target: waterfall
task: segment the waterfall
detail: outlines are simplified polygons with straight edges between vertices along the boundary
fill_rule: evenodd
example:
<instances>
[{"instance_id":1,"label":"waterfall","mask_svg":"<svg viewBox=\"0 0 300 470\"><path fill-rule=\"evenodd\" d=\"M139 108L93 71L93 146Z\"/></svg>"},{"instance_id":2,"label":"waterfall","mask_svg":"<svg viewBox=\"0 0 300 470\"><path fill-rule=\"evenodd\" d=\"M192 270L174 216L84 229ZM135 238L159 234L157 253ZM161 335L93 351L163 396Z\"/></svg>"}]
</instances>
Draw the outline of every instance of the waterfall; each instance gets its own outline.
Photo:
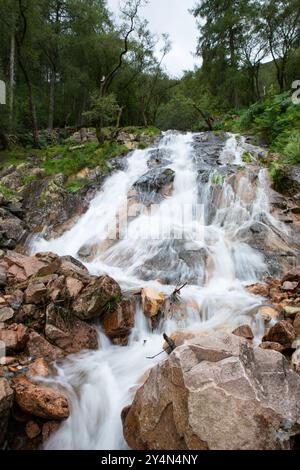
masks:
<instances>
[{"instance_id":1,"label":"waterfall","mask_svg":"<svg viewBox=\"0 0 300 470\"><path fill-rule=\"evenodd\" d=\"M181 327L201 330L218 329L231 330L241 324L249 323L255 330L255 313L262 300L246 292L245 285L257 282L267 269L262 254L239 238L240 231L265 213L272 224L277 224L270 213L267 195L267 185L262 169L255 183L249 179L246 170L238 181L236 176L237 166L242 165L241 159L243 142L230 135L224 145L216 149L216 142L208 143L203 135L183 134L167 132L155 148L135 151L126 158L126 169L115 173L107 179L102 189L92 201L88 210L70 230L57 239L49 240L37 237L32 244L32 252L51 251L61 255L71 255L78 258L82 247L92 248L85 264L92 274L108 274L118 281L123 289L150 286L169 295L179 285L188 282L180 295L186 311L185 318L167 320L157 332L151 332L141 309L137 307L135 327L131 334L128 347L112 346L99 328L99 350L69 357L63 364L57 367L57 376L49 380L59 384L68 394L71 410L71 416L47 442L46 449L127 449L122 433L121 410L131 403L134 389L145 372L165 355L159 356L155 359L146 359L162 350L162 330L169 334ZM126 220L124 236L114 238L109 236L115 231L120 236L120 227L116 226L116 215L120 224L127 197L146 201L135 215ZM174 174L174 180L166 193L157 198L152 189L156 175L166 170L166 175ZM139 182L145 175L149 177L149 187L140 193L137 189ZM228 172L233 165L235 171ZM148 204L153 199L156 204Z\"/></svg>"}]
</instances>

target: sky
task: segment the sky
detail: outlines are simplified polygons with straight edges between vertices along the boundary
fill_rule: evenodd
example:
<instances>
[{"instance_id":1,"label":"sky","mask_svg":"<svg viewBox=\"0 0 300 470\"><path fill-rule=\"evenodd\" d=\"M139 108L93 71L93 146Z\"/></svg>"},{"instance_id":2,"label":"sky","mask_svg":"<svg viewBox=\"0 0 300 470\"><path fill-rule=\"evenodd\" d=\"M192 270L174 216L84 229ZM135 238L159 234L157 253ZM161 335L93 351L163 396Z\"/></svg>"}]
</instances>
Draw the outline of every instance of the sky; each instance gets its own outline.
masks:
<instances>
[{"instance_id":1,"label":"sky","mask_svg":"<svg viewBox=\"0 0 300 470\"><path fill-rule=\"evenodd\" d=\"M149 29L156 34L168 33L172 42L172 50L164 60L164 64L169 74L175 77L180 77L184 70L193 70L194 65L199 65L199 59L192 56L196 49L198 33L195 18L188 12L195 4L197 0L149 0L148 5L141 10L141 15L149 21ZM108 6L113 13L118 14L119 8L119 0L107 0Z\"/></svg>"}]
</instances>

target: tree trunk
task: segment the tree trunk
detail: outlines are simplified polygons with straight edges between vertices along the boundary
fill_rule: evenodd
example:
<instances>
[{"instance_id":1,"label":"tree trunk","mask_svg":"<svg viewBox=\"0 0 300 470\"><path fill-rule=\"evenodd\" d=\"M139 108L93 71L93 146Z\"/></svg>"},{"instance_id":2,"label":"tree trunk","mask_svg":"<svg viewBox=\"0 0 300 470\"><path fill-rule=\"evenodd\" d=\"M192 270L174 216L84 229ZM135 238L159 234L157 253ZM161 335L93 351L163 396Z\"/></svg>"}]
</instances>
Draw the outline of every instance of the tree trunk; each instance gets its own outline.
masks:
<instances>
[{"instance_id":1,"label":"tree trunk","mask_svg":"<svg viewBox=\"0 0 300 470\"><path fill-rule=\"evenodd\" d=\"M104 143L105 139L105 135L104 135L102 130L102 126L98 125L97 127L96 125L96 134L99 144L102 145Z\"/></svg>"},{"instance_id":2,"label":"tree trunk","mask_svg":"<svg viewBox=\"0 0 300 470\"><path fill-rule=\"evenodd\" d=\"M13 31L11 38L10 49L10 76L9 97L9 129L11 133L13 128L14 112L14 97L15 75L15 36Z\"/></svg>"},{"instance_id":3,"label":"tree trunk","mask_svg":"<svg viewBox=\"0 0 300 470\"><path fill-rule=\"evenodd\" d=\"M5 133L1 130L0 131L0 150L6 150L6 148L7 148L9 144L8 139Z\"/></svg>"},{"instance_id":4,"label":"tree trunk","mask_svg":"<svg viewBox=\"0 0 300 470\"><path fill-rule=\"evenodd\" d=\"M54 121L55 101L55 92L56 72L52 68L51 73L50 81L49 100L49 110L48 129L48 130L50 134L53 130Z\"/></svg>"}]
</instances>

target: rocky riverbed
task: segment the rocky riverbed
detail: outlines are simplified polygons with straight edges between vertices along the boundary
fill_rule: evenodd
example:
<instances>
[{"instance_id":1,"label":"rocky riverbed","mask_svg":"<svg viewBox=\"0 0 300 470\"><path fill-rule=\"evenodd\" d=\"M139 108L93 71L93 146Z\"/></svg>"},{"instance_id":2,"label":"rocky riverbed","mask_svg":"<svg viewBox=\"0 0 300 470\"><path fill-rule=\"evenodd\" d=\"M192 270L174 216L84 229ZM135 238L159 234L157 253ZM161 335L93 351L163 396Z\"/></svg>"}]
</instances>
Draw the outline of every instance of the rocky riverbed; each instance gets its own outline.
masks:
<instances>
[{"instance_id":1,"label":"rocky riverbed","mask_svg":"<svg viewBox=\"0 0 300 470\"><path fill-rule=\"evenodd\" d=\"M300 315L299 217L298 194L295 189L284 195L274 192L267 178L262 181L260 159L265 157L264 151L244 142L242 148L253 156L253 163L245 165L229 160L241 156L242 150L232 152L224 137L207 133L193 136L191 163L199 192L205 189L206 226L224 227L232 245L231 256L235 259L234 249L246 245L264 257L265 266L252 284L246 277L248 266L236 267L231 285L223 291L220 280L206 291L216 275L216 261L209 237L206 247L197 250L178 242L155 252L130 274L139 275L138 285L125 286L118 278L115 261L114 245L120 243L123 255L119 267L128 262L127 246L118 241L105 248L102 262L112 261L116 276L86 268L99 256L99 242L95 252L87 245L72 255L60 256L50 251L29 255L26 241L42 224L47 226L46 237L61 234L61 227L74 227L74 218L87 209L95 190L70 197L71 213L66 209L64 196L58 204L59 191L54 188L50 199L53 204L42 218L35 218L34 192L17 202L1 201L0 304L0 422L0 444L5 449L35 449L47 444L56 433L63 435L75 413L73 393L84 396L80 383L89 384L89 371L84 379L84 362L93 353L105 348L107 338L117 351L137 347L142 351L143 343L133 343L140 326L139 311L148 329L162 338L155 346L157 353L165 350L162 360L146 367L146 374L134 380L126 401L129 405L117 410L128 447L135 449L299 449L300 423ZM172 148L165 145L148 151L147 165L135 179L129 181L128 198L135 203L162 204L181 188ZM68 360L81 364L76 383L63 381L60 374ZM261 188L269 195L268 210L264 204L245 225L245 211L255 208ZM212 319L220 313L223 319L215 327L205 326L213 310ZM189 289L200 286L196 296L183 287L187 281ZM244 301L248 306L242 316L237 314ZM230 209L236 218L229 220L226 208ZM168 343L164 343L162 334L166 328ZM184 289L174 295L176 284ZM49 216L52 207L57 211L55 217ZM100 382L96 384L99 390L107 385ZM232 222L241 221L233 230ZM231 321L228 312L236 312ZM194 322L184 322L191 315ZM237 280L241 279L243 284L236 286ZM237 214L237 199L241 211ZM206 295L213 304L206 303Z\"/></svg>"}]
</instances>

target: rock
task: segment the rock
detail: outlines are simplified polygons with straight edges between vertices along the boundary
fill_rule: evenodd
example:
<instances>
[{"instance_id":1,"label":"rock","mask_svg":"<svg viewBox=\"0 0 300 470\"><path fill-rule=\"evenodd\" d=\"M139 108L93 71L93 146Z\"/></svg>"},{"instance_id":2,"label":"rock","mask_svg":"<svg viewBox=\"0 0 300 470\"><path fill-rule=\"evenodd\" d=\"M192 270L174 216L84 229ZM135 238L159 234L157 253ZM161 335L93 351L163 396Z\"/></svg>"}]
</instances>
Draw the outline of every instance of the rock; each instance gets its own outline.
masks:
<instances>
[{"instance_id":1,"label":"rock","mask_svg":"<svg viewBox=\"0 0 300 470\"><path fill-rule=\"evenodd\" d=\"M153 168L144 175L134 184L134 188L142 192L152 192L152 191L157 193L163 190L167 186L174 182L175 177L175 173L172 169L166 168L167 169L157 168Z\"/></svg>"},{"instance_id":2,"label":"rock","mask_svg":"<svg viewBox=\"0 0 300 470\"><path fill-rule=\"evenodd\" d=\"M290 306L286 306L282 309L284 310L285 317L292 318L293 318L298 314L300 313L300 306L296 307Z\"/></svg>"},{"instance_id":3,"label":"rock","mask_svg":"<svg viewBox=\"0 0 300 470\"><path fill-rule=\"evenodd\" d=\"M45 419L53 420L59 420L66 419L69 415L69 409L68 402L65 396L59 391L44 385L30 382L25 376L19 376L14 378L13 382L13 386L15 393L15 398L16 402L21 409L22 410L30 415Z\"/></svg>"},{"instance_id":4,"label":"rock","mask_svg":"<svg viewBox=\"0 0 300 470\"><path fill-rule=\"evenodd\" d=\"M119 338L127 338L131 331L134 326L135 320L135 304L134 300L130 299L123 299L117 307L113 312L106 312L101 318L101 324L103 329L105 333L110 339Z\"/></svg>"},{"instance_id":5,"label":"rock","mask_svg":"<svg viewBox=\"0 0 300 470\"><path fill-rule=\"evenodd\" d=\"M41 429L37 423L33 421L29 421L26 425L25 430L27 436L30 440L34 439L41 433Z\"/></svg>"},{"instance_id":6,"label":"rock","mask_svg":"<svg viewBox=\"0 0 300 470\"><path fill-rule=\"evenodd\" d=\"M102 276L95 279L88 284L80 293L74 301L72 307L75 314L79 318L83 320L93 319L94 318L99 317L107 311L108 308L111 312L121 299L122 296L120 287L117 282L108 276Z\"/></svg>"},{"instance_id":7,"label":"rock","mask_svg":"<svg viewBox=\"0 0 300 470\"><path fill-rule=\"evenodd\" d=\"M8 326L4 329L0 330L0 341L3 341L6 349L6 353L8 354L16 352L20 352L24 350L28 340L29 339L28 328L21 324L13 324Z\"/></svg>"},{"instance_id":8,"label":"rock","mask_svg":"<svg viewBox=\"0 0 300 470\"><path fill-rule=\"evenodd\" d=\"M29 379L36 377L46 377L50 375L50 371L49 366L46 360L42 358L35 360L30 366L26 374L26 375Z\"/></svg>"},{"instance_id":9,"label":"rock","mask_svg":"<svg viewBox=\"0 0 300 470\"><path fill-rule=\"evenodd\" d=\"M81 262L70 256L65 256L61 258L61 260L60 271L59 269L60 274L66 277L71 277L82 281L83 282L88 282L92 279L91 278L87 269Z\"/></svg>"},{"instance_id":10,"label":"rock","mask_svg":"<svg viewBox=\"0 0 300 470\"><path fill-rule=\"evenodd\" d=\"M142 306L144 314L149 318L151 318L157 316L166 298L165 294L159 292L154 289L150 288L146 288L142 289Z\"/></svg>"},{"instance_id":11,"label":"rock","mask_svg":"<svg viewBox=\"0 0 300 470\"><path fill-rule=\"evenodd\" d=\"M277 351L268 351L249 345L245 339L223 333L214 333L191 341L177 348L167 359L151 369L149 377L137 392L131 406L123 411L123 430L125 438L130 448L140 450L255 450L290 449L293 444L293 436L300 433L300 377L290 368L286 359Z\"/></svg>"},{"instance_id":12,"label":"rock","mask_svg":"<svg viewBox=\"0 0 300 470\"><path fill-rule=\"evenodd\" d=\"M60 427L61 423L56 421L49 421L43 425L42 431L43 443L45 443L53 433L57 432Z\"/></svg>"},{"instance_id":13,"label":"rock","mask_svg":"<svg viewBox=\"0 0 300 470\"><path fill-rule=\"evenodd\" d=\"M178 347L188 342L193 339L195 340L198 337L202 337L207 335L207 333L199 331L200 332L194 331L184 330L180 330L175 332L170 335L170 339L175 343L175 347ZM163 349L167 352L170 353L170 345L165 342L163 345Z\"/></svg>"},{"instance_id":14,"label":"rock","mask_svg":"<svg viewBox=\"0 0 300 470\"><path fill-rule=\"evenodd\" d=\"M258 309L258 316L260 316L265 322L269 322L272 320L276 320L278 319L280 315L280 311L273 307L269 306L263 306Z\"/></svg>"},{"instance_id":15,"label":"rock","mask_svg":"<svg viewBox=\"0 0 300 470\"><path fill-rule=\"evenodd\" d=\"M268 297L270 289L269 288L267 285L261 284L260 285L259 283L254 285L246 287L246 290L250 293L256 295L258 295L264 297Z\"/></svg>"},{"instance_id":16,"label":"rock","mask_svg":"<svg viewBox=\"0 0 300 470\"><path fill-rule=\"evenodd\" d=\"M75 298L81 292L84 287L84 284L79 280L71 277L67 277L66 280L66 287L68 291L70 297Z\"/></svg>"},{"instance_id":17,"label":"rock","mask_svg":"<svg viewBox=\"0 0 300 470\"><path fill-rule=\"evenodd\" d=\"M293 354L291 360L294 370L298 373L300 373L300 349L297 349Z\"/></svg>"},{"instance_id":18,"label":"rock","mask_svg":"<svg viewBox=\"0 0 300 470\"><path fill-rule=\"evenodd\" d=\"M296 338L296 334L294 329L292 325L287 321L284 320L277 323L272 327L268 331L263 338L261 342L273 342L281 344L285 349L289 349Z\"/></svg>"},{"instance_id":19,"label":"rock","mask_svg":"<svg viewBox=\"0 0 300 470\"><path fill-rule=\"evenodd\" d=\"M285 274L282 279L282 283L289 282L295 282L299 283L300 281L300 266L296 266Z\"/></svg>"},{"instance_id":20,"label":"rock","mask_svg":"<svg viewBox=\"0 0 300 470\"><path fill-rule=\"evenodd\" d=\"M293 324L294 329L296 334L296 338L299 338L300 340L300 312L296 314Z\"/></svg>"},{"instance_id":21,"label":"rock","mask_svg":"<svg viewBox=\"0 0 300 470\"><path fill-rule=\"evenodd\" d=\"M0 287L2 287L6 286L7 282L7 270L5 266L0 264Z\"/></svg>"},{"instance_id":22,"label":"rock","mask_svg":"<svg viewBox=\"0 0 300 470\"><path fill-rule=\"evenodd\" d=\"M67 354L72 354L77 353L85 349L96 350L98 347L98 335L96 329L92 326L78 319L67 309L50 304L47 308L45 334L46 338L53 344L63 350Z\"/></svg>"},{"instance_id":23,"label":"rock","mask_svg":"<svg viewBox=\"0 0 300 470\"><path fill-rule=\"evenodd\" d=\"M269 350L274 350L281 353L285 350L285 346L281 345L280 343L274 342L264 341L266 342L261 343L260 346L262 349Z\"/></svg>"},{"instance_id":24,"label":"rock","mask_svg":"<svg viewBox=\"0 0 300 470\"><path fill-rule=\"evenodd\" d=\"M282 290L287 291L294 291L298 286L298 282L293 282L285 281L282 286Z\"/></svg>"},{"instance_id":25,"label":"rock","mask_svg":"<svg viewBox=\"0 0 300 470\"><path fill-rule=\"evenodd\" d=\"M23 270L25 277L25 279L34 276L38 275L43 269L46 265L42 262L38 260L38 258L34 256L30 257L11 251L5 254L4 260L8 263L9 267L15 265Z\"/></svg>"},{"instance_id":26,"label":"rock","mask_svg":"<svg viewBox=\"0 0 300 470\"><path fill-rule=\"evenodd\" d=\"M252 330L249 325L242 325L234 330L232 333L233 334L237 336L242 337L249 340L253 340L254 336Z\"/></svg>"},{"instance_id":27,"label":"rock","mask_svg":"<svg viewBox=\"0 0 300 470\"><path fill-rule=\"evenodd\" d=\"M13 391L9 385L8 381L4 378L0 377L0 446L1 446L5 438L7 430L8 422L9 418L10 410L13 404Z\"/></svg>"},{"instance_id":28,"label":"rock","mask_svg":"<svg viewBox=\"0 0 300 470\"><path fill-rule=\"evenodd\" d=\"M31 282L25 292L25 302L28 304L39 304L43 301L45 302L46 299L47 289L43 283L39 282L33 282L32 284Z\"/></svg>"},{"instance_id":29,"label":"rock","mask_svg":"<svg viewBox=\"0 0 300 470\"><path fill-rule=\"evenodd\" d=\"M295 339L297 340L293 341L292 345L292 349L293 349L295 350L300 348L300 339Z\"/></svg>"},{"instance_id":30,"label":"rock","mask_svg":"<svg viewBox=\"0 0 300 470\"><path fill-rule=\"evenodd\" d=\"M0 308L0 322L5 322L13 318L14 316L14 310L12 308L6 307L2 307L4 308Z\"/></svg>"},{"instance_id":31,"label":"rock","mask_svg":"<svg viewBox=\"0 0 300 470\"><path fill-rule=\"evenodd\" d=\"M4 248L14 249L20 243L26 239L27 233L25 227L24 222L17 217L12 214L7 210L0 207L0 246Z\"/></svg>"},{"instance_id":32,"label":"rock","mask_svg":"<svg viewBox=\"0 0 300 470\"><path fill-rule=\"evenodd\" d=\"M35 331L31 331L29 335L29 339L26 348L26 352L33 358L43 358L49 361L55 361L61 359L65 356L64 352L59 348L51 344L42 336Z\"/></svg>"}]
</instances>

